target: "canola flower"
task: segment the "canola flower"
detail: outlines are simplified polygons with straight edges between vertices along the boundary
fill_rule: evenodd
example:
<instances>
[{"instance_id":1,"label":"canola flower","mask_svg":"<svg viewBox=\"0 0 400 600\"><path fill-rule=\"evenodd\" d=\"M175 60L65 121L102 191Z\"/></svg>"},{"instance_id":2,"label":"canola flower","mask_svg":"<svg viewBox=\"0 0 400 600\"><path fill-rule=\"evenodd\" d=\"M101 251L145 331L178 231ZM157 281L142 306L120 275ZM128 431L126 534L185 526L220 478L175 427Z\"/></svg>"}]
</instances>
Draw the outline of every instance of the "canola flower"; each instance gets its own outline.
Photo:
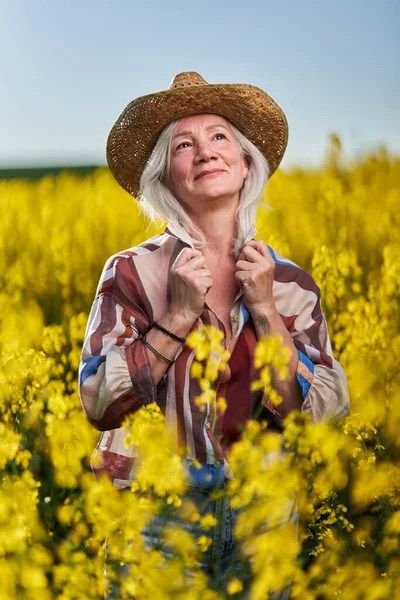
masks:
<instances>
[{"instance_id":1,"label":"canola flower","mask_svg":"<svg viewBox=\"0 0 400 600\"><path fill-rule=\"evenodd\" d=\"M338 139L331 148L331 161L320 171L277 172L268 185L265 200L273 209L260 208L256 225L260 237L311 273L320 287L334 352L348 375L352 405L350 415L340 423L314 425L306 414L292 413L286 418L284 434L266 433L263 422L249 421L240 440L232 448L228 459L235 475L226 492L238 515L235 533L240 546L233 569L216 587L199 568L202 553L208 548L213 520L185 500L186 480L178 448L173 446L158 406L149 406L126 418L127 438L141 447L141 465L131 491L119 493L106 478L95 480L88 463L99 435L84 419L77 392L77 371L88 312L105 259L120 249L140 243L158 230L145 224L136 207L104 168L82 179L66 173L35 182L0 181L1 222L0 295L0 600L102 599L107 585L114 585L120 598L211 600L245 597L262 600L291 581L290 597L302 600L383 600L400 597L400 379L398 361L400 350L399 313L400 279L400 160L382 150L345 168L338 159ZM206 329L194 332L188 341L197 350L191 373L201 384L200 404L216 402L214 410L224 413L224 398L215 399L214 384L229 358L216 331ZM258 384L273 399L269 366L284 370L285 358L276 339L263 339L255 356L260 373ZM165 519L164 546L146 549L141 533L157 515ZM182 525L195 523L202 535L194 536Z\"/></svg>"},{"instance_id":2,"label":"canola flower","mask_svg":"<svg viewBox=\"0 0 400 600\"><path fill-rule=\"evenodd\" d=\"M192 362L191 373L192 377L199 380L200 389L203 393L194 400L203 411L207 405L211 405L212 409L209 417L212 427L215 427L215 422L217 413L222 414L226 411L226 400L221 397L217 398L214 390L219 372L223 372L227 367L227 362L230 357L230 353L223 345L223 333L219 330L211 326L203 326L203 327L193 331L188 335L187 342L188 346L195 350L195 356L196 360Z\"/></svg>"}]
</instances>

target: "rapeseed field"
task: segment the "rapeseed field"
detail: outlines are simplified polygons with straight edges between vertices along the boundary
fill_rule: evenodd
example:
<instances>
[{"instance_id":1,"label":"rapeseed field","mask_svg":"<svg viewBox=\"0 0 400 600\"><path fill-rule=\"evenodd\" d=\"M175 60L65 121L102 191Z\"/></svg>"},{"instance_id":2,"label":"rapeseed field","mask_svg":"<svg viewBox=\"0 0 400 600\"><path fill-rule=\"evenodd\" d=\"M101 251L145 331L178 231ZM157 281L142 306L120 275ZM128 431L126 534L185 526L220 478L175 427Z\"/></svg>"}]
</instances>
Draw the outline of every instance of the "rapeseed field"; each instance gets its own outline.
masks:
<instances>
[{"instance_id":1,"label":"rapeseed field","mask_svg":"<svg viewBox=\"0 0 400 600\"><path fill-rule=\"evenodd\" d=\"M209 600L244 598L264 600L291 581L290 598L302 600L384 600L400 598L400 309L400 159L382 150L345 166L333 158L321 170L278 171L267 186L256 222L257 236L312 274L320 288L335 356L347 373L351 400L351 414L338 423L314 425L304 413L290 414L283 434L264 434L261 423L251 420L230 454L235 477L226 492L240 513L235 531L241 548L236 569L218 583L210 583L199 567L199 558L211 543L209 532L214 522L180 500L185 489L185 476L156 404L126 418L130 439L139 445L144 467L132 493L119 493L107 479L96 480L88 464L100 434L86 422L77 393L77 370L89 311L103 265L111 254L139 243L163 229L145 222L133 199L120 189L105 168L80 178L67 173L33 182L18 180L0 181L1 218L0 223L0 475L0 600L101 599L110 580L120 598ZM192 345L204 344L196 376L208 380L214 376L211 356L223 352L218 336L207 330ZM165 543L171 557L166 559L159 548L146 549L140 532L156 513L166 516ZM199 522L204 534L196 538L168 517L177 510L183 522ZM297 497L297 525L281 524L289 500ZM264 356L279 351L273 338L260 353ZM284 457L265 461L266 454L272 456L285 446ZM122 563L129 572L124 578L117 577ZM105 558L105 539L110 547Z\"/></svg>"}]
</instances>

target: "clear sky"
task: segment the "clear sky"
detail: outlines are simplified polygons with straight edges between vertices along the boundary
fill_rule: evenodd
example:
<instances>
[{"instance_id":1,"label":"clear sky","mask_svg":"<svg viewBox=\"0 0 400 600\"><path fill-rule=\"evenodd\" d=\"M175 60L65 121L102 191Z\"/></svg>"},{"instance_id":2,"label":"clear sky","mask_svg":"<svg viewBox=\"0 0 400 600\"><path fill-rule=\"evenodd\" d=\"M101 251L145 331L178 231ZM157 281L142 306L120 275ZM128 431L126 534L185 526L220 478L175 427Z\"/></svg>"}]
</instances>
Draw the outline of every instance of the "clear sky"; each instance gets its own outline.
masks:
<instances>
[{"instance_id":1,"label":"clear sky","mask_svg":"<svg viewBox=\"0 0 400 600\"><path fill-rule=\"evenodd\" d=\"M125 105L135 97L167 88L176 72L197 70L210 83L250 83L262 88L281 105L289 121L289 145L281 166L318 164L325 151L329 133L335 131L340 135L347 155L351 157L384 144L393 152L400 153L400 0L229 0L201 2L178 0L0 0L0 167L96 163L104 165L106 140L110 129Z\"/></svg>"}]
</instances>

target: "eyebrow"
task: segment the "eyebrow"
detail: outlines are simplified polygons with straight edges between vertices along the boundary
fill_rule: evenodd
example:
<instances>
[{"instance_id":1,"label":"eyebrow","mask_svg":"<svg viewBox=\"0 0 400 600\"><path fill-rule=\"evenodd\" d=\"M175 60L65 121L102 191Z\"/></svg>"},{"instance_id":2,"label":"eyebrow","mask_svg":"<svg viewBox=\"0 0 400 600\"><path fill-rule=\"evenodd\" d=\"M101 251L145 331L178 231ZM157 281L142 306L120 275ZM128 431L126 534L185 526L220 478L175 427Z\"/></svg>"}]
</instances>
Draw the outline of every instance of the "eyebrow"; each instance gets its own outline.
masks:
<instances>
[{"instance_id":1,"label":"eyebrow","mask_svg":"<svg viewBox=\"0 0 400 600\"><path fill-rule=\"evenodd\" d=\"M209 125L204 129L209 130L219 127L223 128L227 131L229 132L229 130L222 124L211 124L213 125ZM175 140L176 138L185 136L189 135L193 135L191 131L185 131L175 135L173 139Z\"/></svg>"}]
</instances>

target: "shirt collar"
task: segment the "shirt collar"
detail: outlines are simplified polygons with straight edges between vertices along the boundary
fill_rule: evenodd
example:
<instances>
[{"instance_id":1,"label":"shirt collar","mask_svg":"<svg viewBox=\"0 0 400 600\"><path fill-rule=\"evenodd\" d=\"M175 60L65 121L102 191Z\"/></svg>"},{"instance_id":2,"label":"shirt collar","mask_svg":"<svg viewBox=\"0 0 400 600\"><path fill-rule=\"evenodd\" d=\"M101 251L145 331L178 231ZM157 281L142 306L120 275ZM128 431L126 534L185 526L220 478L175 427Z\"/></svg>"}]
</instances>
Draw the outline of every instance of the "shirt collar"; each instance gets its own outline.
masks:
<instances>
[{"instance_id":1,"label":"shirt collar","mask_svg":"<svg viewBox=\"0 0 400 600\"><path fill-rule=\"evenodd\" d=\"M257 233L257 231L254 226L252 226L246 239L244 243L253 239Z\"/></svg>"},{"instance_id":2,"label":"shirt collar","mask_svg":"<svg viewBox=\"0 0 400 600\"><path fill-rule=\"evenodd\" d=\"M192 247L194 247L193 244L192 244L185 240L183 240L181 235L177 227L171 222L169 222L167 226L163 232L170 236L183 242Z\"/></svg>"},{"instance_id":3,"label":"shirt collar","mask_svg":"<svg viewBox=\"0 0 400 600\"><path fill-rule=\"evenodd\" d=\"M171 221L170 221L164 231L166 234L185 243L189 246L193 248L194 248L193 244L185 240L183 240L178 230ZM244 239L244 243L253 239L257 232L257 231L254 226L252 226L245 240Z\"/></svg>"}]
</instances>

